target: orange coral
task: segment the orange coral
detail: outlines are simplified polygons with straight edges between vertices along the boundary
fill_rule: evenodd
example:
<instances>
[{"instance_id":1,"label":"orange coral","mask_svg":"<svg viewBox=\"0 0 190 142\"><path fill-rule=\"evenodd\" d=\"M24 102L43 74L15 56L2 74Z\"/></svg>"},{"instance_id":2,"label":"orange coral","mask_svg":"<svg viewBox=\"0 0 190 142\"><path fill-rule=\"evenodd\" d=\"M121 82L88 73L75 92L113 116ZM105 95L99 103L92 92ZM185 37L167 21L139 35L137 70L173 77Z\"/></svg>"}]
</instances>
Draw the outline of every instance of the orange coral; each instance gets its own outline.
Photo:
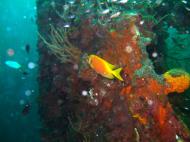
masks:
<instances>
[{"instance_id":1,"label":"orange coral","mask_svg":"<svg viewBox=\"0 0 190 142\"><path fill-rule=\"evenodd\" d=\"M148 84L148 89L152 91L151 92L157 95L162 95L164 93L163 90L163 85L159 84L158 81L154 80L155 79L150 78Z\"/></svg>"},{"instance_id":2,"label":"orange coral","mask_svg":"<svg viewBox=\"0 0 190 142\"><path fill-rule=\"evenodd\" d=\"M165 73L164 74L163 76L165 80L168 85L166 87L165 92L166 94L174 92L180 93L184 92L188 87L189 89L190 83L190 75L186 72L182 70L178 69L172 69Z\"/></svg>"},{"instance_id":3,"label":"orange coral","mask_svg":"<svg viewBox=\"0 0 190 142\"><path fill-rule=\"evenodd\" d=\"M164 106L159 106L158 111L158 121L161 126L165 123L166 119L166 115L167 111L166 108L162 107Z\"/></svg>"},{"instance_id":4,"label":"orange coral","mask_svg":"<svg viewBox=\"0 0 190 142\"><path fill-rule=\"evenodd\" d=\"M129 95L132 89L132 86L128 86L122 89L120 94L123 95Z\"/></svg>"}]
</instances>

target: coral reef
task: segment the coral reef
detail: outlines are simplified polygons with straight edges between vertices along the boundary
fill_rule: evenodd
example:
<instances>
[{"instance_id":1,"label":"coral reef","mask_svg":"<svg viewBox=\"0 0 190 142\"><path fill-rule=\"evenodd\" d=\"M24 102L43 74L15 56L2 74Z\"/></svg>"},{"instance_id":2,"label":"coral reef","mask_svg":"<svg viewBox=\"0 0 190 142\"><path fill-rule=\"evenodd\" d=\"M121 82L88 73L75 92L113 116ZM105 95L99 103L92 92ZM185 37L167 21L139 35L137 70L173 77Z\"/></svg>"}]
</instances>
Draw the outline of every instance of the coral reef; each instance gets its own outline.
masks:
<instances>
[{"instance_id":1,"label":"coral reef","mask_svg":"<svg viewBox=\"0 0 190 142\"><path fill-rule=\"evenodd\" d=\"M120 67L123 67L123 72L124 84L120 82L110 80L110 81L97 76L96 79L92 78L89 78L93 89L93 100L96 102L91 103L101 109L99 110L95 110L96 115L93 121L94 122L98 123L96 119L102 118L101 126L107 129L108 141L135 141L135 139L140 139L140 141L176 141L176 135L180 135L183 139L188 141L189 137L186 129L177 118L173 113L172 109L165 95L165 85L164 81L157 76L154 71L148 71L153 70L153 66L147 64L143 65L143 61L146 60L147 56L141 49L137 43L139 42L138 38L133 38L137 36L133 31L133 26L129 24L127 28L117 32L111 32L107 38L104 46L99 50L99 54L105 59L111 63ZM93 128L92 120L85 120L90 121L89 126L86 130L87 132L89 128ZM143 72L139 75L137 72L143 69ZM86 78L85 75L80 78ZM105 111L104 109L108 109L110 111ZM132 48L129 50L125 48ZM106 116L106 112L108 113ZM95 126L97 127L97 123Z\"/></svg>"},{"instance_id":2,"label":"coral reef","mask_svg":"<svg viewBox=\"0 0 190 142\"><path fill-rule=\"evenodd\" d=\"M175 142L180 139L186 142L190 141L190 134L187 128L175 113L171 105L168 100L168 93L175 92L183 92L189 85L189 76L183 71L179 84L175 84L177 79L175 75L170 77L171 73L163 75L159 75L155 72L154 67L146 51L146 47L155 37L151 30L154 24L159 24L162 18L156 22L148 22L143 25L138 24L140 21L145 20L148 12L144 8L141 12L145 19L139 14L124 13L119 19L113 17L114 12L106 18L106 16L98 16L89 14L86 18L80 12L77 22L77 27L75 22L71 21L71 30L67 30L67 27L62 27L66 22L63 16L68 14L64 7L59 9L56 5L59 5L59 1L52 3L45 2L38 0L38 8L42 9L44 5L50 5L49 16L56 19L50 22L55 22L49 31L49 23L40 19L46 19L46 14L38 12L40 32L43 36L39 39L40 67L39 84L40 82L40 95L39 100L41 117L44 123L42 131L42 141L45 142L84 142L88 141L97 142L157 142ZM108 79L99 75L91 68L86 60L87 55L95 54L112 64L123 69L121 75L124 81L120 81L115 79ZM80 8L84 8L83 12L87 10L81 0L77 1L81 6L78 11L82 11ZM145 5L142 1L137 7L133 6L133 8L139 8ZM100 3L95 6L103 10ZM78 12L75 8L71 6L73 10ZM117 5L113 5L113 9L117 7ZM97 21L94 22L93 15ZM107 2L107 6L112 5ZM129 2L129 6L134 5ZM123 10L123 6L118 6ZM149 7L149 3L145 6ZM59 11L63 10L63 14ZM82 21L78 20L82 17ZM72 26L76 26L73 30Z\"/></svg>"}]
</instances>

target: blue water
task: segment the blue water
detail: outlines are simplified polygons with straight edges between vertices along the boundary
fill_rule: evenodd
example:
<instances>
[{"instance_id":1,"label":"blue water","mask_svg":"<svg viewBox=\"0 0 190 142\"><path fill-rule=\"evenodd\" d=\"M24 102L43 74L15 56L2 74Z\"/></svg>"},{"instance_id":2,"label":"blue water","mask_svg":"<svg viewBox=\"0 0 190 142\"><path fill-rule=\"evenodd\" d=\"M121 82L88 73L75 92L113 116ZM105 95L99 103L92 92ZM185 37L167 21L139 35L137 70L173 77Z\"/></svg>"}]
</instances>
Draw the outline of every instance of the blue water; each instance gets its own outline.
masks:
<instances>
[{"instance_id":1,"label":"blue water","mask_svg":"<svg viewBox=\"0 0 190 142\"><path fill-rule=\"evenodd\" d=\"M39 135L40 123L39 118L37 112L37 103L38 91L37 80L36 80L38 68L36 64L38 60L38 55L36 50L37 34L37 27L35 23L36 11L35 0L1 0L0 5L0 11L1 15L0 20L0 87L0 114L0 136L1 142L11 142L15 141L20 142L39 142ZM23 71L27 72L28 74L24 76L23 72L17 69L11 68L4 63L8 60L12 60L18 62L22 67ZM21 114L26 104L30 104L29 112L25 115ZM30 51L28 54L25 49L26 44L30 45ZM29 63L35 64L35 67L31 69L27 67ZM7 51L14 51L13 56L12 54Z\"/></svg>"}]
</instances>

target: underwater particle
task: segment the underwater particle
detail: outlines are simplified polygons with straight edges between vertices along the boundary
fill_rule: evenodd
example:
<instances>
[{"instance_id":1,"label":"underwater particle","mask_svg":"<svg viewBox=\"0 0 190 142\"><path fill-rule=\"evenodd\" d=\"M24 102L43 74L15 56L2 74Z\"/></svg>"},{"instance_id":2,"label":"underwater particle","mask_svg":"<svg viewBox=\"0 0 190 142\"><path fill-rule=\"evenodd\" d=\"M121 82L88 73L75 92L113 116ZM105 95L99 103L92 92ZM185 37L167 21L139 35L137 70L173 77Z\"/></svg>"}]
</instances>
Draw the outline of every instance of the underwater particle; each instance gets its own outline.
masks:
<instances>
[{"instance_id":1,"label":"underwater particle","mask_svg":"<svg viewBox=\"0 0 190 142\"><path fill-rule=\"evenodd\" d=\"M103 14L107 14L111 11L108 9L106 9L102 11L99 13L105 15Z\"/></svg>"},{"instance_id":2,"label":"underwater particle","mask_svg":"<svg viewBox=\"0 0 190 142\"><path fill-rule=\"evenodd\" d=\"M142 22L141 20L139 24L142 25L144 24L144 20L142 20Z\"/></svg>"},{"instance_id":3,"label":"underwater particle","mask_svg":"<svg viewBox=\"0 0 190 142\"><path fill-rule=\"evenodd\" d=\"M107 87L111 87L111 84L109 83L106 84Z\"/></svg>"},{"instance_id":4,"label":"underwater particle","mask_svg":"<svg viewBox=\"0 0 190 142\"><path fill-rule=\"evenodd\" d=\"M32 8L35 10L37 10L37 7L35 6Z\"/></svg>"},{"instance_id":5,"label":"underwater particle","mask_svg":"<svg viewBox=\"0 0 190 142\"><path fill-rule=\"evenodd\" d=\"M189 108L188 107L184 107L185 110L189 110Z\"/></svg>"},{"instance_id":6,"label":"underwater particle","mask_svg":"<svg viewBox=\"0 0 190 142\"><path fill-rule=\"evenodd\" d=\"M73 15L69 15L68 17L69 19L73 19L77 16Z\"/></svg>"},{"instance_id":7,"label":"underwater particle","mask_svg":"<svg viewBox=\"0 0 190 142\"><path fill-rule=\"evenodd\" d=\"M23 19L26 19L27 17L28 16L23 16Z\"/></svg>"},{"instance_id":8,"label":"underwater particle","mask_svg":"<svg viewBox=\"0 0 190 142\"><path fill-rule=\"evenodd\" d=\"M98 93L95 93L94 96L98 96Z\"/></svg>"},{"instance_id":9,"label":"underwater particle","mask_svg":"<svg viewBox=\"0 0 190 142\"><path fill-rule=\"evenodd\" d=\"M64 26L65 28L69 28L70 26L70 24L65 24Z\"/></svg>"},{"instance_id":10,"label":"underwater particle","mask_svg":"<svg viewBox=\"0 0 190 142\"><path fill-rule=\"evenodd\" d=\"M157 58L158 57L158 53L157 52L153 52L152 55L153 58Z\"/></svg>"},{"instance_id":11,"label":"underwater particle","mask_svg":"<svg viewBox=\"0 0 190 142\"><path fill-rule=\"evenodd\" d=\"M49 16L48 21L51 21L53 19L50 17Z\"/></svg>"},{"instance_id":12,"label":"underwater particle","mask_svg":"<svg viewBox=\"0 0 190 142\"><path fill-rule=\"evenodd\" d=\"M128 2L128 0L121 0L117 3L124 4Z\"/></svg>"},{"instance_id":13,"label":"underwater particle","mask_svg":"<svg viewBox=\"0 0 190 142\"><path fill-rule=\"evenodd\" d=\"M172 124L172 121L171 120L167 121L171 124Z\"/></svg>"},{"instance_id":14,"label":"underwater particle","mask_svg":"<svg viewBox=\"0 0 190 142\"><path fill-rule=\"evenodd\" d=\"M162 6L165 6L166 4L167 3L162 3Z\"/></svg>"},{"instance_id":15,"label":"underwater particle","mask_svg":"<svg viewBox=\"0 0 190 142\"><path fill-rule=\"evenodd\" d=\"M26 90L25 93L26 96L28 97L32 95L32 91L30 90Z\"/></svg>"},{"instance_id":16,"label":"underwater particle","mask_svg":"<svg viewBox=\"0 0 190 142\"><path fill-rule=\"evenodd\" d=\"M117 12L113 14L109 17L111 18L114 18L118 17L121 13L122 12Z\"/></svg>"},{"instance_id":17,"label":"underwater particle","mask_svg":"<svg viewBox=\"0 0 190 142\"><path fill-rule=\"evenodd\" d=\"M22 98L19 102L20 105L24 105L25 103L25 102Z\"/></svg>"},{"instance_id":18,"label":"underwater particle","mask_svg":"<svg viewBox=\"0 0 190 142\"><path fill-rule=\"evenodd\" d=\"M148 105L152 106L153 105L153 101L152 100L148 100L147 104L148 102Z\"/></svg>"},{"instance_id":19,"label":"underwater particle","mask_svg":"<svg viewBox=\"0 0 190 142\"><path fill-rule=\"evenodd\" d=\"M88 94L89 93L85 90L82 91L82 96L87 96Z\"/></svg>"},{"instance_id":20,"label":"underwater particle","mask_svg":"<svg viewBox=\"0 0 190 142\"><path fill-rule=\"evenodd\" d=\"M7 51L7 53L9 56L13 56L15 53L15 51L11 48L10 47Z\"/></svg>"},{"instance_id":21,"label":"underwater particle","mask_svg":"<svg viewBox=\"0 0 190 142\"><path fill-rule=\"evenodd\" d=\"M29 70L30 69L34 69L36 66L36 64L32 62L29 62L28 65Z\"/></svg>"},{"instance_id":22,"label":"underwater particle","mask_svg":"<svg viewBox=\"0 0 190 142\"><path fill-rule=\"evenodd\" d=\"M12 68L17 69L21 68L21 66L18 62L9 60L7 61L5 61L5 63L8 67Z\"/></svg>"},{"instance_id":23,"label":"underwater particle","mask_svg":"<svg viewBox=\"0 0 190 142\"><path fill-rule=\"evenodd\" d=\"M84 12L86 13L90 13L90 10L88 9Z\"/></svg>"},{"instance_id":24,"label":"underwater particle","mask_svg":"<svg viewBox=\"0 0 190 142\"><path fill-rule=\"evenodd\" d=\"M131 53L133 50L131 46L127 45L125 48L125 50L127 53Z\"/></svg>"},{"instance_id":25,"label":"underwater particle","mask_svg":"<svg viewBox=\"0 0 190 142\"><path fill-rule=\"evenodd\" d=\"M71 5L75 3L75 1L69 1L69 5L70 3Z\"/></svg>"}]
</instances>

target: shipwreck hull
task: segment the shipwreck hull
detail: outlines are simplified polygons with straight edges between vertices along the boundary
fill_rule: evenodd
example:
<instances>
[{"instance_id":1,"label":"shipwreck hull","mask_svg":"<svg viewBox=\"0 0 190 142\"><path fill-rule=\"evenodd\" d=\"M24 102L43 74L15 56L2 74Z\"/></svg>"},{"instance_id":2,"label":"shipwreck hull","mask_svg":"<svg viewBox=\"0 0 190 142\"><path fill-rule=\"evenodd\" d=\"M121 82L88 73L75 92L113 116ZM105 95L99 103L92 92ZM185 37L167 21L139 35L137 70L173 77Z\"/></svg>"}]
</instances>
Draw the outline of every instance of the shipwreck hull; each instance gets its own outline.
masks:
<instances>
[{"instance_id":1,"label":"shipwreck hull","mask_svg":"<svg viewBox=\"0 0 190 142\"><path fill-rule=\"evenodd\" d=\"M42 0L38 0L37 4L38 10L38 19L37 21L39 32L38 50L40 55L39 64L39 76L38 78L40 91L39 102L39 111L43 123L43 127L41 131L41 140L44 142L82 142L86 141L101 142L175 142L180 139L186 142L190 142L190 137L189 132L185 126L175 114L167 98L167 86L162 76L155 73L152 63L146 51L146 46L150 41L147 40L153 38L154 34L149 27L138 26L140 16L136 15L112 24L115 30L110 30L110 26L106 26L99 24L92 24L90 18L86 18L81 21L71 30L59 30L65 27L63 18L56 12L54 5L59 4L64 4L64 1L54 1L54 3ZM116 79L111 80L98 75L89 65L86 60L87 56L91 54L96 54L110 63L123 68L121 75L124 81L120 81ZM63 45L63 51L59 46Z\"/></svg>"}]
</instances>

